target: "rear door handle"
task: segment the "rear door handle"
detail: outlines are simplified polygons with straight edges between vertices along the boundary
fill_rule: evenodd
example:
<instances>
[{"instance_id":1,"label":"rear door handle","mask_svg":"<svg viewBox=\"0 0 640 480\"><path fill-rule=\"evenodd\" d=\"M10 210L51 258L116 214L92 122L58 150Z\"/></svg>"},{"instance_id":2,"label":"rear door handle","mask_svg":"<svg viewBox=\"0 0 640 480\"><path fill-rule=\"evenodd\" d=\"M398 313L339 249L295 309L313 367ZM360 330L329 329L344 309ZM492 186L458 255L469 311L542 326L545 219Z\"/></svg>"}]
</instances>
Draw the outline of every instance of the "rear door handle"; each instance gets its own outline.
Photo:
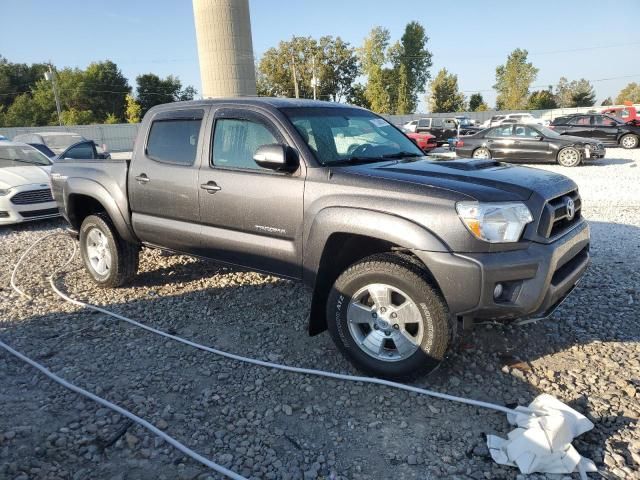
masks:
<instances>
[{"instance_id":1,"label":"rear door handle","mask_svg":"<svg viewBox=\"0 0 640 480\"><path fill-rule=\"evenodd\" d=\"M149 183L150 179L146 174L143 173L138 176L135 177L135 180L140 183L143 184Z\"/></svg>"},{"instance_id":2,"label":"rear door handle","mask_svg":"<svg viewBox=\"0 0 640 480\"><path fill-rule=\"evenodd\" d=\"M200 185L200 189L201 188L212 194L217 192L221 190L221 187L216 184L215 182L211 181L208 182Z\"/></svg>"}]
</instances>

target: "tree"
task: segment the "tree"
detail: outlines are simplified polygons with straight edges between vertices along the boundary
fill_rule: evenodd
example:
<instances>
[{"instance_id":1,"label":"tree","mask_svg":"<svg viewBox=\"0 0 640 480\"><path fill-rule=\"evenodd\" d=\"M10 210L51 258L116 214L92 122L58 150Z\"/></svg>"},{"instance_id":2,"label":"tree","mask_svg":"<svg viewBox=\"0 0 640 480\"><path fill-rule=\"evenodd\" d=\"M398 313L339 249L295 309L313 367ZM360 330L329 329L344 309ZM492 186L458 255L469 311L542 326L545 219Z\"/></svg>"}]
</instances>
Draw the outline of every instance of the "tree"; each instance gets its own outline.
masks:
<instances>
[{"instance_id":1,"label":"tree","mask_svg":"<svg viewBox=\"0 0 640 480\"><path fill-rule=\"evenodd\" d=\"M585 79L575 80L569 82L565 77L561 77L556 87L556 99L558 107L564 108L569 107L575 107L592 106L595 102L595 92L593 87L589 81Z\"/></svg>"},{"instance_id":2,"label":"tree","mask_svg":"<svg viewBox=\"0 0 640 480\"><path fill-rule=\"evenodd\" d=\"M375 27L371 31L358 52L363 71L367 76L367 82L365 88L365 97L370 106L371 110L378 113L391 113L392 109L391 102L391 96L388 87L388 81L389 76L385 75L384 68L387 58L386 53L390 38L389 31L381 27Z\"/></svg>"},{"instance_id":3,"label":"tree","mask_svg":"<svg viewBox=\"0 0 640 480\"><path fill-rule=\"evenodd\" d=\"M141 107L139 103L135 99L132 95L128 94L125 99L126 103L125 116L127 123L139 123L141 120Z\"/></svg>"},{"instance_id":4,"label":"tree","mask_svg":"<svg viewBox=\"0 0 640 480\"><path fill-rule=\"evenodd\" d=\"M469 111L484 111L488 110L488 106L484 101L483 96L479 93L475 93L470 96L469 101Z\"/></svg>"},{"instance_id":5,"label":"tree","mask_svg":"<svg viewBox=\"0 0 640 480\"><path fill-rule=\"evenodd\" d=\"M75 108L71 108L61 112L61 117L63 125L84 125L94 123L94 113L90 110L79 110Z\"/></svg>"},{"instance_id":6,"label":"tree","mask_svg":"<svg viewBox=\"0 0 640 480\"><path fill-rule=\"evenodd\" d=\"M496 66L496 82L493 88L498 92L496 103L498 109L515 110L525 108L529 95L529 88L537 76L538 70L532 63L527 61L528 54L527 50L521 49L515 49L508 57L507 62L503 65Z\"/></svg>"},{"instance_id":7,"label":"tree","mask_svg":"<svg viewBox=\"0 0 640 480\"><path fill-rule=\"evenodd\" d=\"M178 101L187 100L191 100L197 91L191 86L186 87L183 91L182 85L178 77L170 75L163 79L151 73L141 75L136 78L137 88L137 101L141 107L140 115L144 116L149 109L156 105Z\"/></svg>"},{"instance_id":8,"label":"tree","mask_svg":"<svg viewBox=\"0 0 640 480\"><path fill-rule=\"evenodd\" d=\"M121 120L113 114L111 113L109 113L106 117L104 121L105 124L117 124L121 122Z\"/></svg>"},{"instance_id":9,"label":"tree","mask_svg":"<svg viewBox=\"0 0 640 480\"><path fill-rule=\"evenodd\" d=\"M131 89L127 80L114 62L107 60L106 61L91 63L84 72L83 79L83 93L86 97L87 109L92 111L96 120L103 121L110 114L114 116L120 121L124 120L124 116L126 105L126 96L130 93Z\"/></svg>"},{"instance_id":10,"label":"tree","mask_svg":"<svg viewBox=\"0 0 640 480\"><path fill-rule=\"evenodd\" d=\"M365 108L370 109L370 105L367 99L365 94L366 90L364 85L358 83L353 85L346 99L347 103Z\"/></svg>"},{"instance_id":11,"label":"tree","mask_svg":"<svg viewBox=\"0 0 640 480\"><path fill-rule=\"evenodd\" d=\"M12 63L0 55L0 93L3 93L0 97L0 105L8 108L21 93L28 93L38 80L42 79L45 71L48 70L48 66L41 63L37 63L29 65Z\"/></svg>"},{"instance_id":12,"label":"tree","mask_svg":"<svg viewBox=\"0 0 640 480\"><path fill-rule=\"evenodd\" d=\"M601 106L609 106L613 105L613 102L611 97L607 97L602 101Z\"/></svg>"},{"instance_id":13,"label":"tree","mask_svg":"<svg viewBox=\"0 0 640 480\"><path fill-rule=\"evenodd\" d=\"M640 83L631 82L621 90L616 98L616 104L624 104L625 101L635 103L640 103Z\"/></svg>"},{"instance_id":14,"label":"tree","mask_svg":"<svg viewBox=\"0 0 640 480\"><path fill-rule=\"evenodd\" d=\"M438 73L431 84L431 96L430 103L432 112L436 113L445 112L457 112L465 110L465 97L458 89L457 75L451 74L443 67Z\"/></svg>"},{"instance_id":15,"label":"tree","mask_svg":"<svg viewBox=\"0 0 640 480\"><path fill-rule=\"evenodd\" d=\"M315 76L318 81L317 94L319 99L342 101L347 98L354 83L360 72L358 59L353 48L339 37L323 36L318 40L308 37L294 37L289 41L281 41L278 46L267 50L259 62L257 70L257 89L259 95L295 97L294 68L300 98L313 98L312 80L314 76L314 62L315 64Z\"/></svg>"},{"instance_id":16,"label":"tree","mask_svg":"<svg viewBox=\"0 0 640 480\"><path fill-rule=\"evenodd\" d=\"M527 109L532 110L538 110L553 109L558 107L554 96L552 92L548 90L540 90L532 93L528 100Z\"/></svg>"},{"instance_id":17,"label":"tree","mask_svg":"<svg viewBox=\"0 0 640 480\"><path fill-rule=\"evenodd\" d=\"M419 94L425 92L426 83L430 78L429 69L432 65L432 54L426 47L429 39L423 26L415 20L406 25L405 30L400 42L389 55L394 65L394 72L397 79L398 90L397 95L395 113L400 114L414 112L417 107ZM401 96L399 90L402 85L403 93Z\"/></svg>"}]
</instances>

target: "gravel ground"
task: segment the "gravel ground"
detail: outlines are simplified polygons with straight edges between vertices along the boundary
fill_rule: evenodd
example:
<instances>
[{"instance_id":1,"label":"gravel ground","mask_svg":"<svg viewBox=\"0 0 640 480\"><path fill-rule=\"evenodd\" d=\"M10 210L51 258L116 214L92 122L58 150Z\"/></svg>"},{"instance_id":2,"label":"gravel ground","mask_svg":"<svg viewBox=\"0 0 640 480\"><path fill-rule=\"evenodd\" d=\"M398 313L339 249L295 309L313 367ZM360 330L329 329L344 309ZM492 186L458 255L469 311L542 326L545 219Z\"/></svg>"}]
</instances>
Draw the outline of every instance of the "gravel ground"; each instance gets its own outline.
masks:
<instances>
[{"instance_id":1,"label":"gravel ground","mask_svg":"<svg viewBox=\"0 0 640 480\"><path fill-rule=\"evenodd\" d=\"M43 275L66 256L68 240L52 239L48 248L36 252L18 280L35 298L31 301L20 299L9 288L10 267L33 240L63 227L62 221L48 221L0 229L0 337L59 375L146 418L197 451L246 476L258 479L485 479L522 478L515 469L493 464L485 445L485 434L505 435L511 429L502 414L383 388L297 375L237 363L166 340L103 315L87 312L59 301L49 290ZM640 465L640 348L640 256L640 150L609 149L606 159L572 170L550 165L540 167L569 175L578 182L584 201L584 212L592 224L592 265L579 287L549 321L518 327L488 325L477 328L437 371L413 383L449 393L507 404L527 404L542 391L556 396L591 418L596 428L573 441L578 451L594 460L606 478L639 478ZM309 294L302 286L273 277L230 269L182 256L165 256L156 251L144 250L139 275L133 287L114 290L97 290L76 261L57 284L72 295L190 339L245 355L284 363L349 373L356 373L338 354L326 333L311 339L305 333ZM195 479L220 478L142 429L55 384L4 352L0 352L0 479ZM548 475L559 480L570 476Z\"/></svg>"}]
</instances>

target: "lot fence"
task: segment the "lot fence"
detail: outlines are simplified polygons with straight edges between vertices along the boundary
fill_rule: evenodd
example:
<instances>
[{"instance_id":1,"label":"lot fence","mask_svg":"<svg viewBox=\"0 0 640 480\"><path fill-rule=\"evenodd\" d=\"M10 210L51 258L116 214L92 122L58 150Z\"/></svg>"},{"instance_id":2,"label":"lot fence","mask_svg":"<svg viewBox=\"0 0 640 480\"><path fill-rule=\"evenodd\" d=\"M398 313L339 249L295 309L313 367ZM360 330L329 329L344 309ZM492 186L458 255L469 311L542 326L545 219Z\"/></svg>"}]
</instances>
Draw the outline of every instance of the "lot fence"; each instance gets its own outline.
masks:
<instances>
[{"instance_id":1,"label":"lot fence","mask_svg":"<svg viewBox=\"0 0 640 480\"><path fill-rule=\"evenodd\" d=\"M105 144L110 152L125 152L132 151L134 143L140 124L127 124L80 125L76 126L16 127L0 128L0 134L10 139L19 134L52 131L68 131L78 133L86 138L94 141L99 145ZM465 115L479 122L483 122L495 115L514 113L529 113L546 120L552 120L560 116L576 113L585 113L591 111L600 111L606 107L594 106L592 107L564 108L549 110L524 110L442 113L418 113L407 115L382 115L388 120L396 125L400 125L409 121L425 117L450 117L458 115Z\"/></svg>"}]
</instances>

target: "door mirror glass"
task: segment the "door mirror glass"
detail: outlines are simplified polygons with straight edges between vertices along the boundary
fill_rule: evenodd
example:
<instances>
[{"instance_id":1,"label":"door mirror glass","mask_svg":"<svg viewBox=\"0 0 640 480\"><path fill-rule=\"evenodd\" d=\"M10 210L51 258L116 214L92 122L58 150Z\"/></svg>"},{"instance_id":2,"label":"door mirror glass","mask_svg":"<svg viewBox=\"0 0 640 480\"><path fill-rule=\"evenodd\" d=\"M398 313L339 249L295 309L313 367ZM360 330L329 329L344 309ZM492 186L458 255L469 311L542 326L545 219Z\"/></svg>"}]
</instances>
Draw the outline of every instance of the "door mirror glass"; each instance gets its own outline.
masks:
<instances>
[{"instance_id":1,"label":"door mirror glass","mask_svg":"<svg viewBox=\"0 0 640 480\"><path fill-rule=\"evenodd\" d=\"M293 172L298 169L299 163L297 153L291 148L285 145L279 144L267 144L259 147L256 151L252 159L261 167L277 171Z\"/></svg>"}]
</instances>

